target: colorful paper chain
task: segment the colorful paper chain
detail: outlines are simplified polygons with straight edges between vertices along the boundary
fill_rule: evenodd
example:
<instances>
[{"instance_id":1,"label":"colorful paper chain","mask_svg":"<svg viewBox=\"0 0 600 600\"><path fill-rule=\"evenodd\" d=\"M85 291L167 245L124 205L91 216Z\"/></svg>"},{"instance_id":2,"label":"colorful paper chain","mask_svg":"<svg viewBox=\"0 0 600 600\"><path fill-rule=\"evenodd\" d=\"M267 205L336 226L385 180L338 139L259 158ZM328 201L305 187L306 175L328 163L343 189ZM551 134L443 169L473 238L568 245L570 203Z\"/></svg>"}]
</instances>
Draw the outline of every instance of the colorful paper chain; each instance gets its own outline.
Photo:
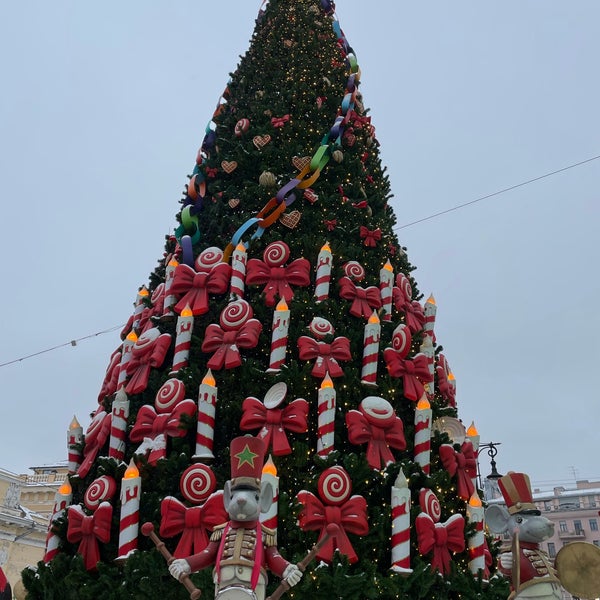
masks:
<instances>
[{"instance_id":1,"label":"colorful paper chain","mask_svg":"<svg viewBox=\"0 0 600 600\"><path fill-rule=\"evenodd\" d=\"M321 7L332 19L332 26L350 71L343 99L332 127L323 137L319 147L307 165L293 178L280 188L276 195L253 217L249 219L238 228L224 251L224 261L228 261L231 254L242 238L252 227L257 227L249 241L244 243L247 249L252 240L260 238L268 227L273 224L296 199L295 189L305 189L314 184L329 161L334 150L340 146L344 131L354 108L360 77L360 71L356 57L350 47L338 21L333 17L334 9L333 1L321 0ZM206 183L200 168L203 160L199 159L192 174L184 207L181 213L181 224L174 233L182 246L184 263L193 264L192 246L201 239L198 224L198 214L202 208L203 201L206 191ZM219 99L214 113L205 130L205 136L201 149L211 144L215 137L216 125L213 119L222 111L227 88Z\"/></svg>"}]
</instances>

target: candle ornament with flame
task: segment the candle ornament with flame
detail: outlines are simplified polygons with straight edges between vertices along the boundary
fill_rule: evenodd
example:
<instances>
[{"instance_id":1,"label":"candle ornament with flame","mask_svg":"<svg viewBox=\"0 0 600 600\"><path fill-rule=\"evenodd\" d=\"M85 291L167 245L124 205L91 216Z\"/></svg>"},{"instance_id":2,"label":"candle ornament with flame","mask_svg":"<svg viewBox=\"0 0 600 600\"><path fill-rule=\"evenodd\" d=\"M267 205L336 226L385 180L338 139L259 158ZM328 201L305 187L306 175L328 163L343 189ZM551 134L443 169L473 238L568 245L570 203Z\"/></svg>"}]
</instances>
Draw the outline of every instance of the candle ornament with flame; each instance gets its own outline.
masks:
<instances>
[{"instance_id":1,"label":"candle ornament with flame","mask_svg":"<svg viewBox=\"0 0 600 600\"><path fill-rule=\"evenodd\" d=\"M117 390L127 381L127 370L126 368L132 357L132 350L136 343L138 338L137 334L132 330L126 337L122 345L122 350L121 359L119 367L119 373L117 383Z\"/></svg>"},{"instance_id":2,"label":"candle ornament with flame","mask_svg":"<svg viewBox=\"0 0 600 600\"><path fill-rule=\"evenodd\" d=\"M216 381L210 368L205 375L199 387L197 421L196 446L195 453L192 460L199 461L210 460L214 459L213 449L214 439L214 430L216 410L217 392Z\"/></svg>"},{"instance_id":3,"label":"candle ornament with flame","mask_svg":"<svg viewBox=\"0 0 600 600\"><path fill-rule=\"evenodd\" d=\"M66 481L60 486L55 495L53 510L49 521L46 539L45 553L43 559L45 563L53 559L59 552L59 545L61 541L61 537L54 532L54 522L66 513L65 512L70 504L72 499L72 489L68 480L64 480Z\"/></svg>"},{"instance_id":4,"label":"candle ornament with flame","mask_svg":"<svg viewBox=\"0 0 600 600\"><path fill-rule=\"evenodd\" d=\"M174 375L181 369L188 365L189 355L194 321L194 317L190 306L186 305L177 319L177 324L173 364L169 375Z\"/></svg>"},{"instance_id":5,"label":"candle ornament with flame","mask_svg":"<svg viewBox=\"0 0 600 600\"><path fill-rule=\"evenodd\" d=\"M81 463L82 457L81 449L78 447L81 443L83 438L83 429L75 416L74 416L67 432L67 442L68 464L68 472L71 474L77 472L79 464Z\"/></svg>"},{"instance_id":6,"label":"candle ornament with flame","mask_svg":"<svg viewBox=\"0 0 600 600\"><path fill-rule=\"evenodd\" d=\"M379 286L381 297L383 312L383 321L388 322L392 320L392 302L393 298L394 276L393 267L388 259L386 263L380 271L380 282Z\"/></svg>"},{"instance_id":7,"label":"candle ornament with flame","mask_svg":"<svg viewBox=\"0 0 600 600\"><path fill-rule=\"evenodd\" d=\"M415 419L414 423L415 427L414 448L414 461L419 464L425 473L430 474L430 454L431 440L432 410L425 394L417 403L415 411Z\"/></svg>"},{"instance_id":8,"label":"candle ornament with flame","mask_svg":"<svg viewBox=\"0 0 600 600\"><path fill-rule=\"evenodd\" d=\"M109 456L119 461L123 460L125 451L127 431L127 422L129 415L129 411L130 405L128 397L122 386L117 392L113 401L112 407L110 435L109 452Z\"/></svg>"},{"instance_id":9,"label":"candle ornament with flame","mask_svg":"<svg viewBox=\"0 0 600 600\"><path fill-rule=\"evenodd\" d=\"M315 295L316 302L321 302L327 299L329 295L329 290L331 278L332 264L333 256L328 241L322 247L319 253L318 258L315 283Z\"/></svg>"},{"instance_id":10,"label":"candle ornament with flame","mask_svg":"<svg viewBox=\"0 0 600 600\"><path fill-rule=\"evenodd\" d=\"M267 512L260 514L260 522L265 526L276 531L278 523L278 505L279 479L277 476L277 469L270 455L262 468L261 485L270 484L273 490L273 499L270 507Z\"/></svg>"},{"instance_id":11,"label":"candle ornament with flame","mask_svg":"<svg viewBox=\"0 0 600 600\"><path fill-rule=\"evenodd\" d=\"M466 513L469 522L475 524L475 533L468 538L469 564L469 569L473 575L477 575L481 571L485 571L485 559L484 510L481 500L478 495L476 489L467 504Z\"/></svg>"},{"instance_id":12,"label":"candle ornament with flame","mask_svg":"<svg viewBox=\"0 0 600 600\"><path fill-rule=\"evenodd\" d=\"M243 299L245 290L246 265L247 263L247 251L245 245L242 243L238 243L233 252L231 264L232 268L230 284L230 297L233 299Z\"/></svg>"},{"instance_id":13,"label":"candle ornament with flame","mask_svg":"<svg viewBox=\"0 0 600 600\"><path fill-rule=\"evenodd\" d=\"M331 378L327 372L318 392L318 421L317 426L318 430L317 449L317 454L322 457L325 457L334 450L334 439L336 400L336 391Z\"/></svg>"},{"instance_id":14,"label":"candle ornament with flame","mask_svg":"<svg viewBox=\"0 0 600 600\"><path fill-rule=\"evenodd\" d=\"M406 477L401 468L391 490L391 495L392 537L391 541L392 549L392 570L399 573L408 574L413 572L410 566L410 518L411 494Z\"/></svg>"},{"instance_id":15,"label":"candle ornament with flame","mask_svg":"<svg viewBox=\"0 0 600 600\"><path fill-rule=\"evenodd\" d=\"M364 327L363 345L363 353L361 375L361 384L376 387L378 361L381 331L381 327L380 320L375 310Z\"/></svg>"},{"instance_id":16,"label":"candle ornament with flame","mask_svg":"<svg viewBox=\"0 0 600 600\"><path fill-rule=\"evenodd\" d=\"M279 372L285 363L286 353L288 341L288 333L290 321L290 311L284 297L277 304L273 317L271 346L268 372Z\"/></svg>"},{"instance_id":17,"label":"candle ornament with flame","mask_svg":"<svg viewBox=\"0 0 600 600\"><path fill-rule=\"evenodd\" d=\"M138 470L132 458L122 478L121 485L120 502L121 506L120 517L120 523L117 560L123 560L127 558L129 554L137 549L137 542L139 526L139 515L141 492L141 478Z\"/></svg>"}]
</instances>

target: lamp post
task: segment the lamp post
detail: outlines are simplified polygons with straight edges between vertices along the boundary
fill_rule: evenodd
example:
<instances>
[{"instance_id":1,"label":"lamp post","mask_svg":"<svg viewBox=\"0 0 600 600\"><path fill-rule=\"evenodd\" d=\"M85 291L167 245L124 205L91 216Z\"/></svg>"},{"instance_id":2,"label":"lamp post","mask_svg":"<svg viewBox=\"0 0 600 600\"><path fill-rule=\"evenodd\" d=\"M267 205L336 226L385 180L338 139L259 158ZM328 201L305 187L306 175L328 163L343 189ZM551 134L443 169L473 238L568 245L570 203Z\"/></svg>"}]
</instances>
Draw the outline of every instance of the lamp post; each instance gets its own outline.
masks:
<instances>
[{"instance_id":1,"label":"lamp post","mask_svg":"<svg viewBox=\"0 0 600 600\"><path fill-rule=\"evenodd\" d=\"M495 458L498 452L497 448L501 443L488 442L490 443L480 443L477 454L477 469L479 481L479 488L484 490L484 499L489 500L500 497L501 493L498 486L498 479L503 476L497 471ZM487 453L490 458L491 473L482 480L479 462L479 456L483 448L487 449Z\"/></svg>"}]
</instances>

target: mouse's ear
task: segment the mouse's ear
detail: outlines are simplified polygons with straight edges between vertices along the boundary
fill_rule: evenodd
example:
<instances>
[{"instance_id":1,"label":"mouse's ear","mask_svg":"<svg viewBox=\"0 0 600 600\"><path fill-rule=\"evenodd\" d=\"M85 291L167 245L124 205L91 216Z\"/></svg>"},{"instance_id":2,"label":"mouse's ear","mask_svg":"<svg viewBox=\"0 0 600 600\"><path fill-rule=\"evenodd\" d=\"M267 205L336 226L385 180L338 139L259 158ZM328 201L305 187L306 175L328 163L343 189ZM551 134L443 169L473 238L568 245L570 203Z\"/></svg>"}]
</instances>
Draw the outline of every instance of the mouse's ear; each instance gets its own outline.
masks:
<instances>
[{"instance_id":1,"label":"mouse's ear","mask_svg":"<svg viewBox=\"0 0 600 600\"><path fill-rule=\"evenodd\" d=\"M491 505L485 511L485 522L491 532L497 534L501 534L508 531L508 525L510 516L506 507L498 505Z\"/></svg>"},{"instance_id":2,"label":"mouse's ear","mask_svg":"<svg viewBox=\"0 0 600 600\"><path fill-rule=\"evenodd\" d=\"M223 502L225 510L228 511L228 509L231 499L231 484L230 480L227 480L224 485L223 494Z\"/></svg>"},{"instance_id":3,"label":"mouse's ear","mask_svg":"<svg viewBox=\"0 0 600 600\"><path fill-rule=\"evenodd\" d=\"M274 494L274 490L272 485L268 482L264 482L261 484L260 501L260 509L262 513L266 513L272 505Z\"/></svg>"}]
</instances>

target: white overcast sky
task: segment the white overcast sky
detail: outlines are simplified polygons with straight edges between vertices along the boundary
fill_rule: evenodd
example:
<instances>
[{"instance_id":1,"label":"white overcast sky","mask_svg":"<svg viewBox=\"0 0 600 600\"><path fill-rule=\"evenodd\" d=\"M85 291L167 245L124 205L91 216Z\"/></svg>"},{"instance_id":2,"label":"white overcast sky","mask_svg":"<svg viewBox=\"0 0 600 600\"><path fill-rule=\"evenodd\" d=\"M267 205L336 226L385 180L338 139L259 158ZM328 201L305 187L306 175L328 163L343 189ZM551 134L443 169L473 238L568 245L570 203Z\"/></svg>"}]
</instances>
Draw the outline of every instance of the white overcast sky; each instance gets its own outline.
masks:
<instances>
[{"instance_id":1,"label":"white overcast sky","mask_svg":"<svg viewBox=\"0 0 600 600\"><path fill-rule=\"evenodd\" d=\"M203 1L111 0L100 2L25 0L3 4L0 26L0 241L4 264L0 302L0 364L123 324L129 316L136 293L162 254L164 235L173 231L180 194L216 101L249 42L260 0ZM362 69L362 93L371 113L395 197L393 201L399 227L600 154L600 82L598 75L600 4L595 0L534 0L472 1L338 0L337 15ZM436 333L457 379L459 412L466 425L474 420L484 442L500 442L497 469L526 471L535 483L573 482L575 478L600 479L598 459L599 393L599 298L600 159L398 231L424 295L434 294L438 306ZM66 458L66 431L74 413L86 429L111 352L120 344L116 330L0 368L0 468L18 472ZM482 459L483 475L490 471L486 456Z\"/></svg>"}]
</instances>

